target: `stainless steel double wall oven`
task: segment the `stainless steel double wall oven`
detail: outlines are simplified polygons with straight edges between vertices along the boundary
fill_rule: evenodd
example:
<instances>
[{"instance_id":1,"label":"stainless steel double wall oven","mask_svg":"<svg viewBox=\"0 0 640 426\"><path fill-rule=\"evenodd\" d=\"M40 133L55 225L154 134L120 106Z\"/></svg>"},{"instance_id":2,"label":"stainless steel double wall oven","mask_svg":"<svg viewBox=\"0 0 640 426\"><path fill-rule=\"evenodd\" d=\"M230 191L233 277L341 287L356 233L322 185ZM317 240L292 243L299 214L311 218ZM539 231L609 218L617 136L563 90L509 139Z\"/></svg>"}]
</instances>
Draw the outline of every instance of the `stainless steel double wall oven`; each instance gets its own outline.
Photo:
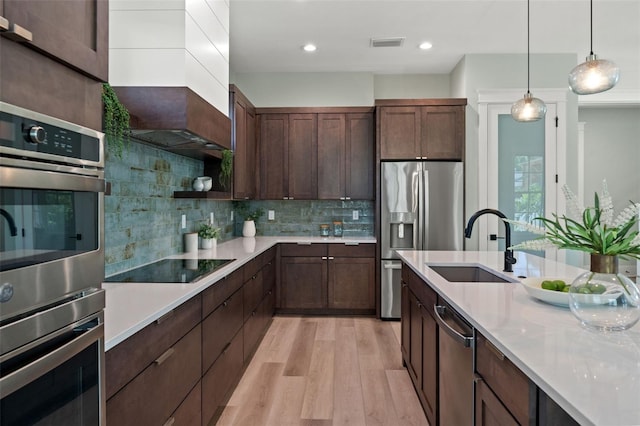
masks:
<instances>
[{"instance_id":1,"label":"stainless steel double wall oven","mask_svg":"<svg viewBox=\"0 0 640 426\"><path fill-rule=\"evenodd\" d=\"M104 278L104 148L103 135L96 131L0 102L0 422L3 426L39 424L56 425L98 425L104 423L104 334L103 313L105 299L101 284Z\"/></svg>"}]
</instances>

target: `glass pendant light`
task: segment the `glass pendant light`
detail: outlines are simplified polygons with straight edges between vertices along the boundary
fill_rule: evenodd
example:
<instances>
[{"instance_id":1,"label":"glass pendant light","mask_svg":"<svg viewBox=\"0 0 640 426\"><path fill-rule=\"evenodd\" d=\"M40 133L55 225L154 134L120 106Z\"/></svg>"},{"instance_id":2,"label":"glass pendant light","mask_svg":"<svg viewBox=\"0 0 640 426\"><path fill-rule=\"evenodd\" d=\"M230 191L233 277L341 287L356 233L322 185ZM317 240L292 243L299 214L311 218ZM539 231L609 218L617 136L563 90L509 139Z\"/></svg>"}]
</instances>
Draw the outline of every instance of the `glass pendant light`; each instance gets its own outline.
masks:
<instances>
[{"instance_id":1,"label":"glass pendant light","mask_svg":"<svg viewBox=\"0 0 640 426\"><path fill-rule=\"evenodd\" d=\"M593 0L590 0L590 54L586 57L586 61L575 67L569 74L568 80L571 90L578 95L585 95L599 93L610 89L616 85L619 79L619 69L617 65L611 61L597 58L593 51Z\"/></svg>"},{"instance_id":2,"label":"glass pendant light","mask_svg":"<svg viewBox=\"0 0 640 426\"><path fill-rule=\"evenodd\" d=\"M530 71L529 32L529 0L527 0L527 92L524 97L512 105L511 110L511 115L515 121L526 122L536 121L544 117L546 113L546 104L541 100L532 96L529 89L530 77Z\"/></svg>"}]
</instances>

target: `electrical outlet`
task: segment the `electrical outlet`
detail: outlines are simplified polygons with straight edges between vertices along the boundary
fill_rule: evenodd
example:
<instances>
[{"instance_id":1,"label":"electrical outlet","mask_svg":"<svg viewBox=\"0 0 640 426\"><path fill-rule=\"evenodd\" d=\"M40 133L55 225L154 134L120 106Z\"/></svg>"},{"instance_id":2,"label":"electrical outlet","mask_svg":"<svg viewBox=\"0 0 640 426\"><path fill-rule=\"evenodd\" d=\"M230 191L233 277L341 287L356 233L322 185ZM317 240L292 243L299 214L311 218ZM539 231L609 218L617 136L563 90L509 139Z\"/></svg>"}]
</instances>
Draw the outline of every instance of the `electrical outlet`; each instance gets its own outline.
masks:
<instances>
[{"instance_id":1,"label":"electrical outlet","mask_svg":"<svg viewBox=\"0 0 640 426\"><path fill-rule=\"evenodd\" d=\"M184 214L182 215L181 216L181 229L186 229L186 215Z\"/></svg>"},{"instance_id":2,"label":"electrical outlet","mask_svg":"<svg viewBox=\"0 0 640 426\"><path fill-rule=\"evenodd\" d=\"M210 222L213 226L215 218L214 216L214 212L211 212L210 215Z\"/></svg>"},{"instance_id":3,"label":"electrical outlet","mask_svg":"<svg viewBox=\"0 0 640 426\"><path fill-rule=\"evenodd\" d=\"M268 210L268 220L272 221L275 220L275 211L273 210Z\"/></svg>"},{"instance_id":4,"label":"electrical outlet","mask_svg":"<svg viewBox=\"0 0 640 426\"><path fill-rule=\"evenodd\" d=\"M359 220L359 211L357 210L353 210L352 213L352 219L355 221Z\"/></svg>"},{"instance_id":5,"label":"electrical outlet","mask_svg":"<svg viewBox=\"0 0 640 426\"><path fill-rule=\"evenodd\" d=\"M231 210L230 221L234 222L232 221L234 221L234 212L235 211Z\"/></svg>"}]
</instances>

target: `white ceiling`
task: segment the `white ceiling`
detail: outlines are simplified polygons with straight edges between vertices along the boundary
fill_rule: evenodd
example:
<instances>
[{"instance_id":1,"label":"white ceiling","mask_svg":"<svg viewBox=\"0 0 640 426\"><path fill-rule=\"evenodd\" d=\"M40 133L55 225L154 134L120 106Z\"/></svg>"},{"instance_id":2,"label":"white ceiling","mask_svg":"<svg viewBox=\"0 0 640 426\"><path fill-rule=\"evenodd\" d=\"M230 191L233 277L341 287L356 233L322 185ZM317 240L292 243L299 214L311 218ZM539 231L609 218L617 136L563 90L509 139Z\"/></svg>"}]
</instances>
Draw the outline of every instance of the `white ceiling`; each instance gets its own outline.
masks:
<instances>
[{"instance_id":1,"label":"white ceiling","mask_svg":"<svg viewBox=\"0 0 640 426\"><path fill-rule=\"evenodd\" d=\"M230 0L230 67L233 72L369 72L376 74L448 74L465 54L512 53L526 53L527 46L526 29L527 2L523 0L286 0ZM621 67L620 86L640 93L640 0L594 0L594 52L601 58L613 60ZM589 0L530 0L530 53L576 53L580 63L589 52ZM403 47L370 48L371 37L406 37ZM303 51L300 46L308 42L316 44L319 50L310 54ZM433 49L421 52L417 47L421 41L431 41Z\"/></svg>"}]
</instances>

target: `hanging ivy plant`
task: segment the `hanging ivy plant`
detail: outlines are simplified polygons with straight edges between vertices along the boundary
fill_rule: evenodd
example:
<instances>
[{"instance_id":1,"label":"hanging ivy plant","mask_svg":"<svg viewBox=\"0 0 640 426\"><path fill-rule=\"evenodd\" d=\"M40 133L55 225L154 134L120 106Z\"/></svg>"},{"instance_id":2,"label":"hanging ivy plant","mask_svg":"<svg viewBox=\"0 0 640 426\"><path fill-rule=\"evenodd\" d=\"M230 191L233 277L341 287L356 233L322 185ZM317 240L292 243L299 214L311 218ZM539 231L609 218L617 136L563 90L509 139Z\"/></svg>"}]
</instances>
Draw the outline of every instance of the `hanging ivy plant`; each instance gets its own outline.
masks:
<instances>
[{"instance_id":1,"label":"hanging ivy plant","mask_svg":"<svg viewBox=\"0 0 640 426\"><path fill-rule=\"evenodd\" d=\"M233 151L224 149L222 152L222 156L221 165L219 176L219 182L225 190L230 186L232 174L233 164Z\"/></svg>"},{"instance_id":2,"label":"hanging ivy plant","mask_svg":"<svg viewBox=\"0 0 640 426\"><path fill-rule=\"evenodd\" d=\"M106 136L106 144L110 148L117 158L122 158L124 148L129 144L131 131L129 122L130 118L128 110L118 99L116 94L112 88L108 83L103 83L102 97L103 105L103 110L104 132Z\"/></svg>"}]
</instances>

